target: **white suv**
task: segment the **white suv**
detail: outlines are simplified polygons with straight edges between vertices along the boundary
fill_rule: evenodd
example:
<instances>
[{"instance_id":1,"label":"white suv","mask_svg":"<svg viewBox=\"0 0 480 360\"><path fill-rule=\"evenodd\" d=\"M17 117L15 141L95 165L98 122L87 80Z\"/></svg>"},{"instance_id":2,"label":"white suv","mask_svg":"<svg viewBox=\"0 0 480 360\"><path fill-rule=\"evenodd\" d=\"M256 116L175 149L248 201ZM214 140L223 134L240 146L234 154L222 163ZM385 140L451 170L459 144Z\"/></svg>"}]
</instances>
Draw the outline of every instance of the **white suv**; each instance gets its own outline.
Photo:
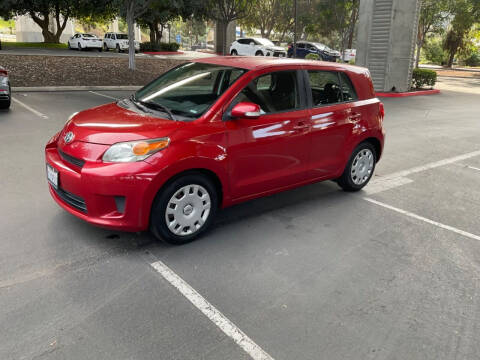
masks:
<instances>
[{"instance_id":1,"label":"white suv","mask_svg":"<svg viewBox=\"0 0 480 360\"><path fill-rule=\"evenodd\" d=\"M129 46L128 35L120 33L106 33L104 37L103 46L104 50L107 51L110 49L113 49L118 52L128 51ZM140 49L140 45L139 41L134 40L135 48L135 52L138 52Z\"/></svg>"},{"instance_id":2,"label":"white suv","mask_svg":"<svg viewBox=\"0 0 480 360\"><path fill-rule=\"evenodd\" d=\"M286 57L287 53L285 49L279 46L275 46L270 40L262 38L242 38L235 41L231 44L230 51L231 55L261 56Z\"/></svg>"}]
</instances>

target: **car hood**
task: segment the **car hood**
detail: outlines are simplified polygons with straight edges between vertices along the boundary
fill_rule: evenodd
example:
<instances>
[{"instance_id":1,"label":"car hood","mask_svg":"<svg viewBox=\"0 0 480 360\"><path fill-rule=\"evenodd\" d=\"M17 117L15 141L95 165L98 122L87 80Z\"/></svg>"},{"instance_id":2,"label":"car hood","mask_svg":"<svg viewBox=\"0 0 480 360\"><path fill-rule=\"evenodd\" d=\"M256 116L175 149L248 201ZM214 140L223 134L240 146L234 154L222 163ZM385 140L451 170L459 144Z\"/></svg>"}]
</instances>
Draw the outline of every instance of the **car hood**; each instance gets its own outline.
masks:
<instances>
[{"instance_id":1,"label":"car hood","mask_svg":"<svg viewBox=\"0 0 480 360\"><path fill-rule=\"evenodd\" d=\"M59 146L65 145L65 135L71 131L73 135L71 142L82 142L109 145L119 142L156 138L168 136L181 126L183 122L177 122L170 120L147 115L140 114L130 110L122 108L115 103L111 103L80 112L73 116L67 123L61 133L59 139Z\"/></svg>"}]
</instances>

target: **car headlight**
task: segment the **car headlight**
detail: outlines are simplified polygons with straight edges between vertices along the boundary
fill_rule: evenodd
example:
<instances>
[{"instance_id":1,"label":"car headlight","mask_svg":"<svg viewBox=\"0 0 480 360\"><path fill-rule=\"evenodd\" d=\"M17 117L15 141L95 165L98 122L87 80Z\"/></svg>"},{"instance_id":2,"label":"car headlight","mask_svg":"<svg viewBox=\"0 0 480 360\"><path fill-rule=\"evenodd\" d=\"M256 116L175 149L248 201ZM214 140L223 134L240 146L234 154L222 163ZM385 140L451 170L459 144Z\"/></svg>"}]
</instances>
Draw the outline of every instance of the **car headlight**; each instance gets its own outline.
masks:
<instances>
[{"instance_id":1,"label":"car headlight","mask_svg":"<svg viewBox=\"0 0 480 360\"><path fill-rule=\"evenodd\" d=\"M114 144L105 152L102 158L103 162L134 162L143 160L168 146L170 142L170 138L159 138L155 139L143 140L127 142L122 142Z\"/></svg>"}]
</instances>

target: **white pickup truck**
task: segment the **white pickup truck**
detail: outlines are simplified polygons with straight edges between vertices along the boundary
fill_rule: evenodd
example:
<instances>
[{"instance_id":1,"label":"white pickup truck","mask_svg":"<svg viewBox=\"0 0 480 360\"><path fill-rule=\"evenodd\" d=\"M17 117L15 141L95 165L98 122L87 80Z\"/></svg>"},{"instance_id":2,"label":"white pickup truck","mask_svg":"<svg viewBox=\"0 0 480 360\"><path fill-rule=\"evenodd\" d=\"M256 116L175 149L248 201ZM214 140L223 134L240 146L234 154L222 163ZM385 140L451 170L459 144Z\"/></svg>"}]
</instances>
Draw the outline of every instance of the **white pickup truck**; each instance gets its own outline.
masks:
<instances>
[{"instance_id":1,"label":"white pickup truck","mask_svg":"<svg viewBox=\"0 0 480 360\"><path fill-rule=\"evenodd\" d=\"M103 42L103 47L105 51L112 49L117 52L128 51L129 45L128 35L121 33L112 33L110 32L105 34ZM134 40L135 48L135 52L138 52L140 49L140 45L139 41Z\"/></svg>"}]
</instances>

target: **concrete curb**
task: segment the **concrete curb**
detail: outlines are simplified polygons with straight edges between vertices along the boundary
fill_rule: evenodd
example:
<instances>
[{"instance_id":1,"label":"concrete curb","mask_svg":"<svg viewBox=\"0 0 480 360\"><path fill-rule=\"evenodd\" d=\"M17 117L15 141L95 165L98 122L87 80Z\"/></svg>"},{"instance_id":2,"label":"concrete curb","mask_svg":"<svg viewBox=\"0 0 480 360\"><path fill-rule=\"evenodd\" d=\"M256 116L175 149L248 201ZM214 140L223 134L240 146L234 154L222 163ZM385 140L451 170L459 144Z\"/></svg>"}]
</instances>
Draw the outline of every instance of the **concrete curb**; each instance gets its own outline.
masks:
<instances>
[{"instance_id":1,"label":"concrete curb","mask_svg":"<svg viewBox=\"0 0 480 360\"><path fill-rule=\"evenodd\" d=\"M376 95L378 97L389 97L393 98L404 97L416 96L427 95L439 94L441 90L435 89L430 90L414 91L409 92L397 93L393 93L377 92Z\"/></svg>"},{"instance_id":2,"label":"concrete curb","mask_svg":"<svg viewBox=\"0 0 480 360\"><path fill-rule=\"evenodd\" d=\"M143 86L47 86L43 87L12 87L12 92L51 92L74 91L135 91L141 88Z\"/></svg>"}]
</instances>

